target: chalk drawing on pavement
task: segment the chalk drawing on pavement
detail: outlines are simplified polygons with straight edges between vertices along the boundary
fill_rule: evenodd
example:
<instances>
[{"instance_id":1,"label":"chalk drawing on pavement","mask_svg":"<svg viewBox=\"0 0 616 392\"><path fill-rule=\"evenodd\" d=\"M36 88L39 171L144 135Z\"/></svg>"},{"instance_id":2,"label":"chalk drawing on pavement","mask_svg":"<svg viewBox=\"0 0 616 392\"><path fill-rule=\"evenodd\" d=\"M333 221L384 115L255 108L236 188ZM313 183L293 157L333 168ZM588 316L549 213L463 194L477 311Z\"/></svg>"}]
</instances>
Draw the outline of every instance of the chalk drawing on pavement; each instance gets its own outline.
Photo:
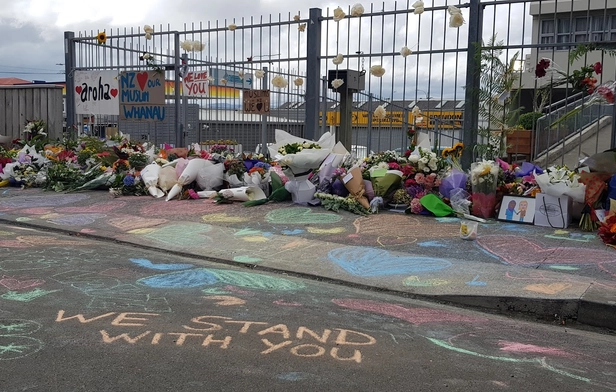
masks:
<instances>
[{"instance_id":1,"label":"chalk drawing on pavement","mask_svg":"<svg viewBox=\"0 0 616 392\"><path fill-rule=\"evenodd\" d=\"M237 223L246 222L251 219L247 217L229 215L225 213L212 213L214 214L203 215L201 218L204 222L209 223Z\"/></svg>"},{"instance_id":2,"label":"chalk drawing on pavement","mask_svg":"<svg viewBox=\"0 0 616 392\"><path fill-rule=\"evenodd\" d=\"M248 272L217 269L198 268L189 270L172 272L164 274L138 279L137 283L147 286L157 288L194 288L211 285L219 283L223 284L263 290L276 290L280 291L295 290L302 290L305 286L301 283L292 281L288 279Z\"/></svg>"},{"instance_id":3,"label":"chalk drawing on pavement","mask_svg":"<svg viewBox=\"0 0 616 392\"><path fill-rule=\"evenodd\" d=\"M158 228L153 231L143 235L144 238L164 244L183 248L186 247L201 247L211 242L213 239L203 234L212 231L212 225L189 222L183 222L185 223L167 225L161 228Z\"/></svg>"},{"instance_id":4,"label":"chalk drawing on pavement","mask_svg":"<svg viewBox=\"0 0 616 392\"><path fill-rule=\"evenodd\" d=\"M550 265L549 268L551 269L567 271L575 271L581 269L579 268L574 266L566 265Z\"/></svg>"},{"instance_id":5,"label":"chalk drawing on pavement","mask_svg":"<svg viewBox=\"0 0 616 392\"><path fill-rule=\"evenodd\" d=\"M204 296L205 299L215 301L214 304L220 306L235 306L242 305L246 304L246 300L236 297L228 295L211 295L207 296Z\"/></svg>"},{"instance_id":6,"label":"chalk drawing on pavement","mask_svg":"<svg viewBox=\"0 0 616 392\"><path fill-rule=\"evenodd\" d=\"M570 241L583 242L587 243L593 241L598 237L594 234L588 233L584 234L577 232L571 232L567 230L558 229L551 234L547 234L543 237L554 239L565 240Z\"/></svg>"},{"instance_id":7,"label":"chalk drawing on pavement","mask_svg":"<svg viewBox=\"0 0 616 392\"><path fill-rule=\"evenodd\" d=\"M449 281L442 279L434 279L436 278L428 279L422 279L418 276L410 276L404 279L402 283L406 286L413 287L432 287L446 285L450 283Z\"/></svg>"},{"instance_id":8,"label":"chalk drawing on pavement","mask_svg":"<svg viewBox=\"0 0 616 392\"><path fill-rule=\"evenodd\" d=\"M572 287L572 283L536 283L538 284L533 284L525 286L524 290L535 292L548 295L554 295L566 290Z\"/></svg>"},{"instance_id":9,"label":"chalk drawing on pavement","mask_svg":"<svg viewBox=\"0 0 616 392\"><path fill-rule=\"evenodd\" d=\"M26 336L14 336L0 336L0 361L7 360L12 360L22 358L37 352L43 347L43 343L41 340Z\"/></svg>"},{"instance_id":10,"label":"chalk drawing on pavement","mask_svg":"<svg viewBox=\"0 0 616 392\"><path fill-rule=\"evenodd\" d=\"M239 256L234 256L233 260L240 263L251 264L256 264L262 261L262 259L257 257L253 257L246 255L237 255Z\"/></svg>"},{"instance_id":11,"label":"chalk drawing on pavement","mask_svg":"<svg viewBox=\"0 0 616 392\"><path fill-rule=\"evenodd\" d=\"M125 201L117 201L96 203L95 205L81 207L59 207L55 208L55 212L66 213L107 213L123 207L127 204Z\"/></svg>"},{"instance_id":12,"label":"chalk drawing on pavement","mask_svg":"<svg viewBox=\"0 0 616 392\"><path fill-rule=\"evenodd\" d=\"M107 220L108 224L120 230L129 232L133 230L155 227L167 223L167 219L157 218L146 218L138 216L124 216L122 217L114 218Z\"/></svg>"},{"instance_id":13,"label":"chalk drawing on pavement","mask_svg":"<svg viewBox=\"0 0 616 392\"><path fill-rule=\"evenodd\" d=\"M276 224L300 225L307 224L329 224L336 223L342 220L342 216L335 213L321 212L314 212L310 207L290 207L288 208L282 208L271 211L267 213L265 218L269 223Z\"/></svg>"},{"instance_id":14,"label":"chalk drawing on pavement","mask_svg":"<svg viewBox=\"0 0 616 392\"><path fill-rule=\"evenodd\" d=\"M45 290L38 288L32 290L23 292L13 291L9 291L1 295L0 297L4 299L9 300L21 302L30 302L36 299L61 290Z\"/></svg>"},{"instance_id":15,"label":"chalk drawing on pavement","mask_svg":"<svg viewBox=\"0 0 616 392\"><path fill-rule=\"evenodd\" d=\"M487 283L483 281L480 281L479 278L480 275L476 275L471 281L466 282L466 285L471 286L476 286L478 287L487 286Z\"/></svg>"},{"instance_id":16,"label":"chalk drawing on pavement","mask_svg":"<svg viewBox=\"0 0 616 392\"><path fill-rule=\"evenodd\" d=\"M145 205L140 209L140 216L163 217L167 216L172 217L189 215L192 216L199 216L206 213L225 211L228 207L222 204L217 204L212 201L202 200L176 200L171 203L160 199L152 199L143 201Z\"/></svg>"},{"instance_id":17,"label":"chalk drawing on pavement","mask_svg":"<svg viewBox=\"0 0 616 392\"><path fill-rule=\"evenodd\" d=\"M106 214L96 214L81 214L52 217L48 219L47 218L48 222L60 225L71 226L82 226L91 224L95 222L99 219L106 218Z\"/></svg>"},{"instance_id":18,"label":"chalk drawing on pavement","mask_svg":"<svg viewBox=\"0 0 616 392\"><path fill-rule=\"evenodd\" d=\"M450 267L452 263L447 260L424 256L413 256L405 254L393 254L386 250L367 247L342 247L331 250L328 254L329 259L348 273L355 276L366 277L373 277L390 275L413 274L422 272L437 271Z\"/></svg>"},{"instance_id":19,"label":"chalk drawing on pavement","mask_svg":"<svg viewBox=\"0 0 616 392\"><path fill-rule=\"evenodd\" d=\"M150 261L151 260L139 258L128 258L131 262L141 267L150 269L159 270L181 270L193 268L194 266L193 264L169 263L161 263L155 264Z\"/></svg>"},{"instance_id":20,"label":"chalk drawing on pavement","mask_svg":"<svg viewBox=\"0 0 616 392\"><path fill-rule=\"evenodd\" d=\"M327 228L309 227L308 226L307 230L309 233L316 234L338 234L346 232L346 228L342 227Z\"/></svg>"},{"instance_id":21,"label":"chalk drawing on pavement","mask_svg":"<svg viewBox=\"0 0 616 392\"><path fill-rule=\"evenodd\" d=\"M86 194L80 193L73 194L51 195L39 196L27 196L2 200L0 200L0 208L4 207L10 209L30 208L37 207L55 207L82 201L89 198Z\"/></svg>"},{"instance_id":22,"label":"chalk drawing on pavement","mask_svg":"<svg viewBox=\"0 0 616 392\"><path fill-rule=\"evenodd\" d=\"M534 266L548 264L600 264L616 262L616 253L611 251L570 247L546 247L538 243L521 236L507 235L485 235L478 238L476 243L491 254L510 264L529 266Z\"/></svg>"},{"instance_id":23,"label":"chalk drawing on pavement","mask_svg":"<svg viewBox=\"0 0 616 392\"><path fill-rule=\"evenodd\" d=\"M45 283L45 281L41 279L31 278L27 276L11 277L3 276L0 280L0 285L1 285L10 290L22 290L33 287L39 286Z\"/></svg>"}]
</instances>

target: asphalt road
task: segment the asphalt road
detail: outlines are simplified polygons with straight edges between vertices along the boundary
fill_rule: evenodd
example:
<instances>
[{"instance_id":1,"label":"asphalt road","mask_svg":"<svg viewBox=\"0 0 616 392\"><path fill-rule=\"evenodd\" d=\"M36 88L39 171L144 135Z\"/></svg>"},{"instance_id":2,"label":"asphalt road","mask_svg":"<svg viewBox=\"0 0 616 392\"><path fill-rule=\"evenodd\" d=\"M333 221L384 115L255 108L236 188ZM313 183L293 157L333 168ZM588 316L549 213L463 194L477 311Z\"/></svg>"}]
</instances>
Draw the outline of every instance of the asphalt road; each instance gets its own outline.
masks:
<instances>
[{"instance_id":1,"label":"asphalt road","mask_svg":"<svg viewBox=\"0 0 616 392\"><path fill-rule=\"evenodd\" d=\"M616 390L616 338L612 335L560 326L532 323L368 291L288 276L262 273L256 268L232 267L119 244L0 224L0 391L344 391L581 391Z\"/></svg>"}]
</instances>

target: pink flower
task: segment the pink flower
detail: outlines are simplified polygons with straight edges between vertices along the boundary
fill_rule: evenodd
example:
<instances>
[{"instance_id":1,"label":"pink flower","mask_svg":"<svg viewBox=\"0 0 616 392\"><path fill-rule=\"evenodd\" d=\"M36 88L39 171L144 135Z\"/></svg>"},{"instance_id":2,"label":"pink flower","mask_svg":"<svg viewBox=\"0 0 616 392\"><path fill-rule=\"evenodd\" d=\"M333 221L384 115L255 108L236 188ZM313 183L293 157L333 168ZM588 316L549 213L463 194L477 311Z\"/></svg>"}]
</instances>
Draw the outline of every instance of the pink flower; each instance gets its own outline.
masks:
<instances>
[{"instance_id":1,"label":"pink flower","mask_svg":"<svg viewBox=\"0 0 616 392\"><path fill-rule=\"evenodd\" d=\"M420 202L419 198L415 198L411 201L410 205L411 211L414 214L420 214L423 210L424 209Z\"/></svg>"},{"instance_id":2,"label":"pink flower","mask_svg":"<svg viewBox=\"0 0 616 392\"><path fill-rule=\"evenodd\" d=\"M424 184L425 180L425 175L422 173L417 173L415 176L415 180L417 183L418 184Z\"/></svg>"},{"instance_id":3,"label":"pink flower","mask_svg":"<svg viewBox=\"0 0 616 392\"><path fill-rule=\"evenodd\" d=\"M199 199L199 194L198 196L197 192L192 189L189 189L188 192L189 197L192 199Z\"/></svg>"},{"instance_id":4,"label":"pink flower","mask_svg":"<svg viewBox=\"0 0 616 392\"><path fill-rule=\"evenodd\" d=\"M389 169L392 170L400 170L400 167L398 163L394 162L391 162L387 165L389 165Z\"/></svg>"}]
</instances>

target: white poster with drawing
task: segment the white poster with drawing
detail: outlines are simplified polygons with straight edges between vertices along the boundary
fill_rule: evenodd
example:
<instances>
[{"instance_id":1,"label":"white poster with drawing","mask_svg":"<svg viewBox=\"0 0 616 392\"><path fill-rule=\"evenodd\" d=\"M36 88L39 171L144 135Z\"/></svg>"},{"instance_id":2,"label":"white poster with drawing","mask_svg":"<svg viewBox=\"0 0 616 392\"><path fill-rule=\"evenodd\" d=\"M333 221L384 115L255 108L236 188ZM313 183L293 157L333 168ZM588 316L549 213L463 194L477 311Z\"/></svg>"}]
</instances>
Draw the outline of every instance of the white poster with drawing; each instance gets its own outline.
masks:
<instances>
[{"instance_id":1,"label":"white poster with drawing","mask_svg":"<svg viewBox=\"0 0 616 392\"><path fill-rule=\"evenodd\" d=\"M74 87L76 114L105 115L119 115L119 96L118 71L107 71L95 70L93 71L75 71L74 76L75 89Z\"/></svg>"},{"instance_id":2,"label":"white poster with drawing","mask_svg":"<svg viewBox=\"0 0 616 392\"><path fill-rule=\"evenodd\" d=\"M187 72L183 79L183 88L184 96L195 97L209 97L209 82L208 71L197 71L195 72Z\"/></svg>"}]
</instances>

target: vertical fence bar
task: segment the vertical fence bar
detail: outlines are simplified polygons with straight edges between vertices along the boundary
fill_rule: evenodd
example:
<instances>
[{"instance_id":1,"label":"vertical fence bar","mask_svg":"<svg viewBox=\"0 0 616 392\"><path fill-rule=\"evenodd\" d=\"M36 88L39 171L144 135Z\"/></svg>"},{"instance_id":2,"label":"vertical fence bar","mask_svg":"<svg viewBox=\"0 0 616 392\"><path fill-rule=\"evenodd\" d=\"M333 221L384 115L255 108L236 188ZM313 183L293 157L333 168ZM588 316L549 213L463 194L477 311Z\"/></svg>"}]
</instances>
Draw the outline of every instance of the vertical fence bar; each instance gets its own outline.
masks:
<instances>
[{"instance_id":1,"label":"vertical fence bar","mask_svg":"<svg viewBox=\"0 0 616 392\"><path fill-rule=\"evenodd\" d=\"M269 158L269 151L267 147L267 115L262 113L261 118L261 148L260 153ZM268 81L268 67L263 67L264 74L262 88L263 90L267 90L269 88ZM271 101L270 102L270 111L271 109ZM269 98L271 99L271 93Z\"/></svg>"},{"instance_id":2,"label":"vertical fence bar","mask_svg":"<svg viewBox=\"0 0 616 392\"><path fill-rule=\"evenodd\" d=\"M322 11L318 8L311 8L309 11L309 19L307 28L308 32L307 41L306 88L306 107L305 116L304 139L314 140L319 118L319 107L318 109L319 98L321 59L321 21Z\"/></svg>"},{"instance_id":3,"label":"vertical fence bar","mask_svg":"<svg viewBox=\"0 0 616 392\"><path fill-rule=\"evenodd\" d=\"M479 115L478 111L479 103L480 75L480 64L478 60L481 48L482 36L482 14L483 10L479 0L470 0L468 30L469 30L468 43L465 99L466 103L464 112L463 133L463 142L466 147L461 158L461 163L464 168L469 168L473 160L473 151L469 146L474 146L477 142L477 134Z\"/></svg>"},{"instance_id":4,"label":"vertical fence bar","mask_svg":"<svg viewBox=\"0 0 616 392\"><path fill-rule=\"evenodd\" d=\"M184 142L183 131L180 116L181 103L180 98L180 80L179 76L180 72L180 36L178 32L174 32L174 37L174 102L175 111L174 122L174 128L176 136L176 147L184 147Z\"/></svg>"},{"instance_id":5,"label":"vertical fence bar","mask_svg":"<svg viewBox=\"0 0 616 392\"><path fill-rule=\"evenodd\" d=\"M65 59L66 99L66 130L69 136L73 136L73 129L75 122L75 100L74 87L75 89L74 80L74 71L76 59L75 58L75 44L74 40L75 34L73 32L68 31L64 33Z\"/></svg>"}]
</instances>

